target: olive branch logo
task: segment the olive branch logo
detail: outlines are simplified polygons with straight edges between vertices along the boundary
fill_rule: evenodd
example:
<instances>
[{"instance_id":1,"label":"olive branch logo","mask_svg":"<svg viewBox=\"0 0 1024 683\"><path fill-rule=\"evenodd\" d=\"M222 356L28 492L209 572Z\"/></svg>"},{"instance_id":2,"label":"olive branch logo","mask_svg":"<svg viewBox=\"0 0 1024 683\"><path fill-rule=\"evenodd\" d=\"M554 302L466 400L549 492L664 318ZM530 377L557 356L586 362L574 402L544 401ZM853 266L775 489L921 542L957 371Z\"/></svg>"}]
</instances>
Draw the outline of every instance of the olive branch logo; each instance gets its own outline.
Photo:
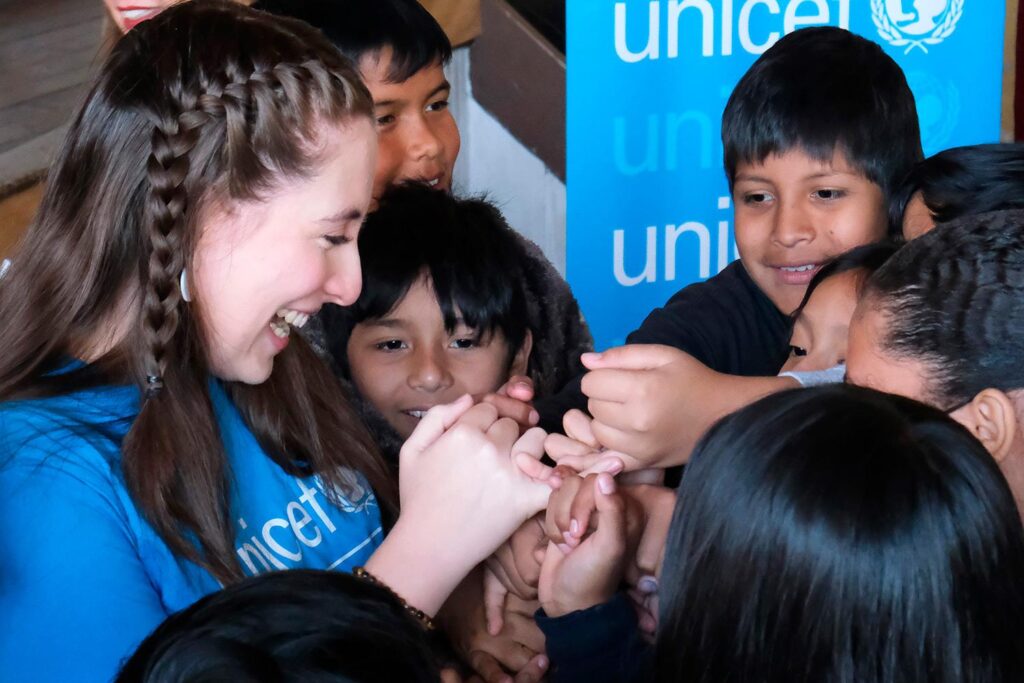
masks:
<instances>
[{"instance_id":1,"label":"olive branch logo","mask_svg":"<svg viewBox=\"0 0 1024 683\"><path fill-rule=\"evenodd\" d=\"M904 54L908 54L915 48L920 48L923 52L928 53L927 45L938 45L953 34L963 13L965 0L951 0L951 6L944 19L930 34L922 38L909 38L891 20L885 7L884 0L871 0L872 17L879 35L893 46L900 47L906 47Z\"/></svg>"}]
</instances>

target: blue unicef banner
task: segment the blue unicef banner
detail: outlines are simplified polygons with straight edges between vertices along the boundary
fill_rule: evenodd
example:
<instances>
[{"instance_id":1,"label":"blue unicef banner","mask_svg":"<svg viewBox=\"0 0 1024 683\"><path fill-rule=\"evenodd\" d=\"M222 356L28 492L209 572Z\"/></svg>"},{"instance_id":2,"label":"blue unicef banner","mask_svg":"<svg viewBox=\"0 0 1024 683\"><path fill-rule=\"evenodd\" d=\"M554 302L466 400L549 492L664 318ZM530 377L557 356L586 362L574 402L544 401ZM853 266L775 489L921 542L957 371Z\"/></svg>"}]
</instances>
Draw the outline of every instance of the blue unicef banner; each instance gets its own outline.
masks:
<instances>
[{"instance_id":1,"label":"blue unicef banner","mask_svg":"<svg viewBox=\"0 0 1024 683\"><path fill-rule=\"evenodd\" d=\"M593 331L598 349L620 344L645 316L686 284L713 276L736 257L732 231L732 207L724 174L719 129L722 111L733 86L755 59L783 35L811 24L841 26L877 42L902 66L917 100L925 155L953 146L998 140L999 135L1005 6L998 0L567 0L568 118L568 161L567 275Z\"/></svg>"}]
</instances>

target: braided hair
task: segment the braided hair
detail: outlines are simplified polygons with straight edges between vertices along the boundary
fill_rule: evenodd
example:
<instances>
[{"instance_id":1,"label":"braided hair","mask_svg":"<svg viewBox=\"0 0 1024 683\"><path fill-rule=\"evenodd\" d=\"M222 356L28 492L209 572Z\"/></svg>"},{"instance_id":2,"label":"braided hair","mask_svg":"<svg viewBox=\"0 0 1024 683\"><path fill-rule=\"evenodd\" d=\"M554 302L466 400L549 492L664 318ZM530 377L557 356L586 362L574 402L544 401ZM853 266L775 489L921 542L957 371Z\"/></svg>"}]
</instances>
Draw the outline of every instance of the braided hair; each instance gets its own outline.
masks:
<instances>
[{"instance_id":1,"label":"braided hair","mask_svg":"<svg viewBox=\"0 0 1024 683\"><path fill-rule=\"evenodd\" d=\"M372 101L351 65L318 32L299 22L267 15L224 0L199 0L174 6L128 33L114 48L68 134L51 174L39 212L0 291L0 346L0 399L53 395L108 383L134 383L140 388L142 407L122 445L122 469L134 502L174 552L205 567L224 584L241 578L229 515L229 470L210 399L208 355L202 331L201 306L184 304L178 277L189 270L206 208L268 196L280 179L310 177L317 169L317 132L323 123L340 125L356 117L372 117ZM394 512L397 496L392 479L340 388L303 340L295 338L277 358L269 380L258 387L225 383L229 395L267 454L290 475L320 475L330 496L351 488L350 469L363 473L381 501L385 517ZM95 354L83 345L110 328L110 345ZM88 365L55 373L71 357L91 357Z\"/></svg>"},{"instance_id":2,"label":"braided hair","mask_svg":"<svg viewBox=\"0 0 1024 683\"><path fill-rule=\"evenodd\" d=\"M944 224L903 247L868 280L864 292L865 304L885 316L883 338L877 341L879 348L898 357L924 363L929 399L941 408L965 403L986 387L1009 391L1024 387L1024 210L1011 210L971 216Z\"/></svg>"}]
</instances>

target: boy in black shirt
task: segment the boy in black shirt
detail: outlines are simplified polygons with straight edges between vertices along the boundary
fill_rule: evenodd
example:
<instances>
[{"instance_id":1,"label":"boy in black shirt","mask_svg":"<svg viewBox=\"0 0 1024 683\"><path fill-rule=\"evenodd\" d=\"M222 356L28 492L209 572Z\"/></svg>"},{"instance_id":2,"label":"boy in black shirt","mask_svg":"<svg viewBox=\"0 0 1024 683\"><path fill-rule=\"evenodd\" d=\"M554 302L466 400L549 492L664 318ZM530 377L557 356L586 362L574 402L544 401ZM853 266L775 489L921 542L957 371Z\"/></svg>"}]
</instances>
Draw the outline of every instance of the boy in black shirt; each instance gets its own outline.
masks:
<instances>
[{"instance_id":1,"label":"boy in black shirt","mask_svg":"<svg viewBox=\"0 0 1024 683\"><path fill-rule=\"evenodd\" d=\"M568 408L588 408L594 419L590 427L597 444L625 455L627 469L683 464L697 439L715 419L766 394L795 385L794 379L776 377L787 357L791 312L797 307L811 278L825 262L852 248L886 236L888 198L897 183L922 156L916 108L902 71L876 44L839 28L819 27L799 30L781 39L752 66L736 86L723 115L722 133L726 167L735 207L735 234L741 259L707 282L687 286L654 312L627 339L627 346L582 356L590 372L554 398L537 404L544 426L553 427ZM548 451L557 456L582 451L553 436ZM585 470L599 455L579 456L559 461Z\"/></svg>"}]
</instances>

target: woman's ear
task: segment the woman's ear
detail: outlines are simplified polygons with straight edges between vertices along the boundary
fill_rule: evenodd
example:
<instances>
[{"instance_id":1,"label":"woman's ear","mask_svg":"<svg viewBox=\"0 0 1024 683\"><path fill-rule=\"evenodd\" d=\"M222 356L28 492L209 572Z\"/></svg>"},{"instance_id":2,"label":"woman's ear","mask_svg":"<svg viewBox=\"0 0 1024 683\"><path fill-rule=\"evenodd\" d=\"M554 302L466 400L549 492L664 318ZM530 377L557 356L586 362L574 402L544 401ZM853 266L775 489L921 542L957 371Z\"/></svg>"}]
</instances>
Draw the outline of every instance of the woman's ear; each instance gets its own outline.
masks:
<instances>
[{"instance_id":1,"label":"woman's ear","mask_svg":"<svg viewBox=\"0 0 1024 683\"><path fill-rule=\"evenodd\" d=\"M986 388L980 392L966 405L953 412L951 416L967 428L981 442L997 461L1001 463L1010 452L1016 436L1017 426L1017 415L1014 402L1005 392L994 388Z\"/></svg>"},{"instance_id":2,"label":"woman's ear","mask_svg":"<svg viewBox=\"0 0 1024 683\"><path fill-rule=\"evenodd\" d=\"M532 334L531 330L527 329L520 347L513 357L509 370L509 376L522 375L526 376L529 365L529 360L532 349Z\"/></svg>"}]
</instances>

